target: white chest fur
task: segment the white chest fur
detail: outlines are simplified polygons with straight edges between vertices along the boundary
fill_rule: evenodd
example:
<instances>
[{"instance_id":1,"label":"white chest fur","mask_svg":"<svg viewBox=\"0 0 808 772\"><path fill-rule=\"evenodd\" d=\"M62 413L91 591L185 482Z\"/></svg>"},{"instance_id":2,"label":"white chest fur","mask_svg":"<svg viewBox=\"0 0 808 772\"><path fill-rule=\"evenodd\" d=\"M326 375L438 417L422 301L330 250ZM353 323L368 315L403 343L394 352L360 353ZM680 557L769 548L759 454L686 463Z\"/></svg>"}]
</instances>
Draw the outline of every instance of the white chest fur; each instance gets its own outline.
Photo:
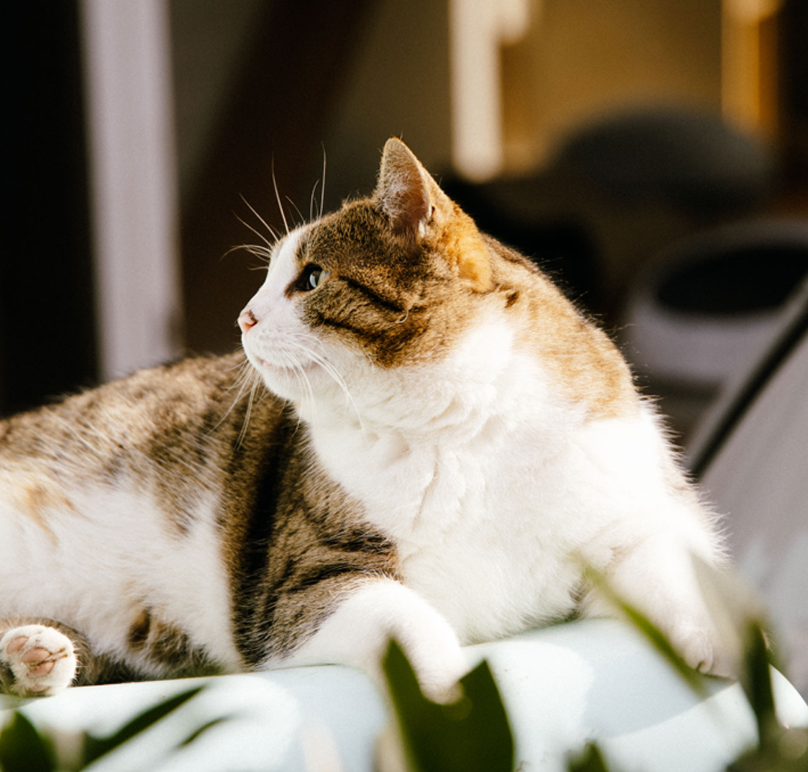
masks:
<instances>
[{"instance_id":1,"label":"white chest fur","mask_svg":"<svg viewBox=\"0 0 808 772\"><path fill-rule=\"evenodd\" d=\"M405 582L440 609L465 641L488 639L571 611L578 572L572 554L603 523L569 524L571 514L581 507L569 498L570 477L579 476L572 442L584 423L580 412L555 400L544 374L531 357L512 351L508 330L491 325L473 334L449 361L397 374L399 383L385 384L388 394L378 402L397 420L392 427L374 419L374 408L363 411L363 425L349 419L315 423L311 428L316 451L332 475L365 505L368 519L396 539Z\"/></svg>"},{"instance_id":2,"label":"white chest fur","mask_svg":"<svg viewBox=\"0 0 808 772\"><path fill-rule=\"evenodd\" d=\"M383 426L367 394L358 404L372 406L361 412L362 424L346 412L344 420L318 421L311 426L315 450L332 475L365 505L367 518L396 540L405 582L439 609L465 642L489 639L571 613L581 581L581 560L604 570L616 551L623 553L651 533L675 532L695 550L711 551L707 534L672 492L663 472L665 447L650 412L642 408L635 417L590 419L554 391L551 380L534 358L515 349L505 326L480 326L448 361L397 373L398 384L384 383L377 403L397 419Z\"/></svg>"}]
</instances>

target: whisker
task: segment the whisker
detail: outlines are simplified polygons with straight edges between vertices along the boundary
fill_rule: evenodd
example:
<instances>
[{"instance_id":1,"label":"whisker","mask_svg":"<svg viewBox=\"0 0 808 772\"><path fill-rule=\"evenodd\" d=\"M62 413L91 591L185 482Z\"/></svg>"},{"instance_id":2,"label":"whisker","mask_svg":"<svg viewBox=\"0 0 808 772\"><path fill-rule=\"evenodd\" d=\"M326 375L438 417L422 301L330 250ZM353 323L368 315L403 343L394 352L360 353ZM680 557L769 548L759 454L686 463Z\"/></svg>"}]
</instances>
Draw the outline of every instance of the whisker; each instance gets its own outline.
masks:
<instances>
[{"instance_id":1,"label":"whisker","mask_svg":"<svg viewBox=\"0 0 808 772\"><path fill-rule=\"evenodd\" d=\"M266 247L260 245L240 244L232 247L226 251L222 257L226 257L230 254L237 251L243 250L254 256L260 258L265 265L270 264L272 257L272 250Z\"/></svg>"},{"instance_id":2,"label":"whisker","mask_svg":"<svg viewBox=\"0 0 808 772\"><path fill-rule=\"evenodd\" d=\"M320 201L320 210L318 213L318 219L322 218L324 211L324 198L325 194L326 174L326 164L327 158L324 144L322 145L323 153L323 166L322 179Z\"/></svg>"},{"instance_id":3,"label":"whisker","mask_svg":"<svg viewBox=\"0 0 808 772\"><path fill-rule=\"evenodd\" d=\"M236 442L236 447L240 448L247 434L250 419L256 391L258 383L254 380L252 386L249 392L248 402L243 423Z\"/></svg>"},{"instance_id":4,"label":"whisker","mask_svg":"<svg viewBox=\"0 0 808 772\"><path fill-rule=\"evenodd\" d=\"M300 210L294 202L289 196L285 196L286 199L292 206L297 213L300 219L300 225L305 224L306 220L304 216Z\"/></svg>"},{"instance_id":5,"label":"whisker","mask_svg":"<svg viewBox=\"0 0 808 772\"><path fill-rule=\"evenodd\" d=\"M286 232L287 236L290 231L278 188L274 165L274 156L272 162L272 177L275 194Z\"/></svg>"},{"instance_id":6,"label":"whisker","mask_svg":"<svg viewBox=\"0 0 808 772\"><path fill-rule=\"evenodd\" d=\"M365 429L361 414L352 396L342 375L336 367L312 347L302 342L298 338L288 341L293 345L308 356L313 362L321 367L337 385L346 397L346 401L353 410L356 415L359 424L364 434ZM316 406L316 402L312 394L313 402ZM320 343L315 338L314 343Z\"/></svg>"},{"instance_id":7,"label":"whisker","mask_svg":"<svg viewBox=\"0 0 808 772\"><path fill-rule=\"evenodd\" d=\"M295 375L302 388L306 393L303 398L304 399L308 396L308 402L311 407L313 420L316 420L317 412L317 404L311 384L305 372L299 365L294 368ZM299 413L299 421L302 420Z\"/></svg>"},{"instance_id":8,"label":"whisker","mask_svg":"<svg viewBox=\"0 0 808 772\"><path fill-rule=\"evenodd\" d=\"M314 184L312 190L310 198L309 219L310 222L314 220L315 194L320 181L318 179ZM320 216L320 213L318 213L318 220Z\"/></svg>"},{"instance_id":9,"label":"whisker","mask_svg":"<svg viewBox=\"0 0 808 772\"><path fill-rule=\"evenodd\" d=\"M247 200L243 195L241 197L243 201L253 214L266 229L276 242L279 238L279 233L271 226L267 222ZM242 220L243 223L259 236L265 243L268 247L272 248L273 244L252 227Z\"/></svg>"},{"instance_id":10,"label":"whisker","mask_svg":"<svg viewBox=\"0 0 808 772\"><path fill-rule=\"evenodd\" d=\"M250 400L242 427L236 444L240 445L244 438L256 389L261 385L260 377L249 361L245 360L232 368L240 370L232 385L228 387L227 392L239 389L230 406L221 418L209 432L209 435L216 431L225 421L245 395L245 391L249 388Z\"/></svg>"}]
</instances>

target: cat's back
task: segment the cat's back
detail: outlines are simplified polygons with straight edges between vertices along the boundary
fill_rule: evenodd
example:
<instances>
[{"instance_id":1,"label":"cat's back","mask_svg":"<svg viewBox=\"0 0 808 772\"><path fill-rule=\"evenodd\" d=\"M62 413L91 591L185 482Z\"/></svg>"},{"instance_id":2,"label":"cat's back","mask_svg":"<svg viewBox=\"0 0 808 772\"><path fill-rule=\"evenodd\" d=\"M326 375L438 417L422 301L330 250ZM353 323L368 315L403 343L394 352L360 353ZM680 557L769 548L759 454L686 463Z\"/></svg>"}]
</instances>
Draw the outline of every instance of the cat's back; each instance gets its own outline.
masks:
<instances>
[{"instance_id":1,"label":"cat's back","mask_svg":"<svg viewBox=\"0 0 808 772\"><path fill-rule=\"evenodd\" d=\"M57 402L0 421L0 456L7 465L34 458L39 463L71 460L76 463L98 461L105 453L113 455L115 445L139 446L160 435L209 424L208 429L214 429L235 401L240 356L220 358L191 358L172 364L137 372L126 378L67 397Z\"/></svg>"},{"instance_id":2,"label":"cat's back","mask_svg":"<svg viewBox=\"0 0 808 772\"><path fill-rule=\"evenodd\" d=\"M224 357L194 358L138 372L129 377L0 421L0 519L35 526L53 539L52 528L76 515L85 517L98 501L115 502L119 526L125 523L133 508L122 503L128 497L141 498L161 516L164 528L183 532L204 508L201 503L244 493L245 477L259 467L279 427L288 418L286 405L256 382L241 353Z\"/></svg>"}]
</instances>

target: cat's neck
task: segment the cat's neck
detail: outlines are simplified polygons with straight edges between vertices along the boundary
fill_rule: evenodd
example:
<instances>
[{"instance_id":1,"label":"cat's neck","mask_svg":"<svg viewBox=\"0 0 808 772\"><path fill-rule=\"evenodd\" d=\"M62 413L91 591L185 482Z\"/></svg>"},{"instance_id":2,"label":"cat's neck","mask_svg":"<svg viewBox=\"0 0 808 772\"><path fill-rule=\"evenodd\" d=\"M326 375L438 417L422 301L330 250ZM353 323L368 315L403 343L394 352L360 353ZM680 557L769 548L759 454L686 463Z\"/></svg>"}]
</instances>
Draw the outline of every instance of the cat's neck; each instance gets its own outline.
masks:
<instances>
[{"instance_id":1,"label":"cat's neck","mask_svg":"<svg viewBox=\"0 0 808 772\"><path fill-rule=\"evenodd\" d=\"M464 444L480 434L488 423L519 412L518 403L528 400L545 400L550 388L539 364L532 353L520 349L515 334L506 321L492 316L482 319L447 356L428 362L419 362L389 370L379 370L355 380L347 391L333 389L326 398L305 402L298 406L299 413L315 437L353 434L372 444L377 438L397 436L412 444Z\"/></svg>"}]
</instances>

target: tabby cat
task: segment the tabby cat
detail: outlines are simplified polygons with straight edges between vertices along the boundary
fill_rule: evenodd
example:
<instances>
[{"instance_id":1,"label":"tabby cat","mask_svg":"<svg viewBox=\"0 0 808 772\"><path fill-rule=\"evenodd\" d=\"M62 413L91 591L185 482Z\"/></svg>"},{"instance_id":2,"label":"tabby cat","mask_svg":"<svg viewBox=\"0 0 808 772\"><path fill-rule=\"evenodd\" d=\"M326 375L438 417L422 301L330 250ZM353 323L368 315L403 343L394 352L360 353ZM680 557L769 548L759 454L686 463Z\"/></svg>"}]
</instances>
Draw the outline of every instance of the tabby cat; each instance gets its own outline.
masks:
<instances>
[{"instance_id":1,"label":"tabby cat","mask_svg":"<svg viewBox=\"0 0 808 772\"><path fill-rule=\"evenodd\" d=\"M717 566L726 560L712 517L678 468L652 408L636 392L629 369L615 348L528 260L477 230L401 141L392 138L385 146L375 194L294 230L264 250L270 259L265 281L239 317L244 351L220 358L196 358L149 370L0 423L0 677L4 691L20 695L50 695L71 684L265 669L280 665L344 663L373 671L390 635L401 641L427 691L441 694L466 668L460 645L503 637L568 616L610 613L583 568L590 565L662 627L692 666L715 673L724 669L720 646L698 589L690 555Z\"/></svg>"}]
</instances>

